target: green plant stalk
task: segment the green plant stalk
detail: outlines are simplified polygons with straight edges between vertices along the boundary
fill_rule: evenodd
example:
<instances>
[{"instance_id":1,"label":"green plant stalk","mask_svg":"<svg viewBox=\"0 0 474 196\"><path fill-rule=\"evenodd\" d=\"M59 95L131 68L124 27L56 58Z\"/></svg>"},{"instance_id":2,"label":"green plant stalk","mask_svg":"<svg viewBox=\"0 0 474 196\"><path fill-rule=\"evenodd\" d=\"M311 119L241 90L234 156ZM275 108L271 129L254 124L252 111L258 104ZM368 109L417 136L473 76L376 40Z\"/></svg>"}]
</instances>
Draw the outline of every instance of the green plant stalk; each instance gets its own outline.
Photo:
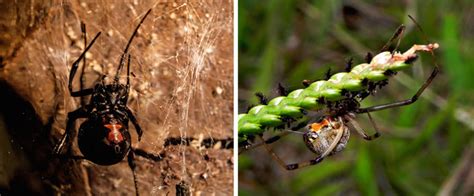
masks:
<instances>
[{"instance_id":1,"label":"green plant stalk","mask_svg":"<svg viewBox=\"0 0 474 196\"><path fill-rule=\"evenodd\" d=\"M365 80L369 82L378 82L389 79L390 75L387 71L397 72L411 66L406 62L415 58L418 51L423 51L430 52L440 46L437 43L425 45L415 45L405 52L401 53L382 52L373 57L370 63L365 63L354 66L350 72L343 72L332 75L329 80L322 80L314 82L304 89L298 89L291 92L286 96L277 97L269 101L267 105L258 105L251 108L247 113L239 114L238 119L238 128L239 142L247 140L248 136L263 133L266 128L278 126L284 124L283 117L299 118L304 116L303 111L308 110L316 111L325 108L325 103L318 101L322 99L326 101L336 102L345 98L349 98L342 94L343 91L356 92L362 92L368 90L367 82L362 82Z\"/></svg>"}]
</instances>

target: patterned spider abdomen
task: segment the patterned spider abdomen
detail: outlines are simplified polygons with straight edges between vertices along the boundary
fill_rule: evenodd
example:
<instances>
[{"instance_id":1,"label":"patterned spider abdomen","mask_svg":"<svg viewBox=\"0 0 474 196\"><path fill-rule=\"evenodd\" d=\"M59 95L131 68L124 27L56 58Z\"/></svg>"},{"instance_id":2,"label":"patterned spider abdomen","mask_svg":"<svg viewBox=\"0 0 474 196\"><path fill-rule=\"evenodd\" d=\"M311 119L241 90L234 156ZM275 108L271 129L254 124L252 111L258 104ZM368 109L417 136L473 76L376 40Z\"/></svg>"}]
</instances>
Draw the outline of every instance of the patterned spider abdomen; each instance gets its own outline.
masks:
<instances>
[{"instance_id":1,"label":"patterned spider abdomen","mask_svg":"<svg viewBox=\"0 0 474 196\"><path fill-rule=\"evenodd\" d=\"M329 117L328 117L317 123L313 123L309 125L309 129L303 136L304 141L307 147L313 152L319 156L323 157L327 156L332 155L344 149L348 141L350 136L350 132L348 127L343 124L342 120L335 120Z\"/></svg>"},{"instance_id":2,"label":"patterned spider abdomen","mask_svg":"<svg viewBox=\"0 0 474 196\"><path fill-rule=\"evenodd\" d=\"M129 151L131 138L130 134L127 130L127 127L121 122L116 119L109 119L104 121L99 119L90 119L84 122L80 127L78 137L78 144L81 151L85 158L99 165L112 165L122 161Z\"/></svg>"}]
</instances>

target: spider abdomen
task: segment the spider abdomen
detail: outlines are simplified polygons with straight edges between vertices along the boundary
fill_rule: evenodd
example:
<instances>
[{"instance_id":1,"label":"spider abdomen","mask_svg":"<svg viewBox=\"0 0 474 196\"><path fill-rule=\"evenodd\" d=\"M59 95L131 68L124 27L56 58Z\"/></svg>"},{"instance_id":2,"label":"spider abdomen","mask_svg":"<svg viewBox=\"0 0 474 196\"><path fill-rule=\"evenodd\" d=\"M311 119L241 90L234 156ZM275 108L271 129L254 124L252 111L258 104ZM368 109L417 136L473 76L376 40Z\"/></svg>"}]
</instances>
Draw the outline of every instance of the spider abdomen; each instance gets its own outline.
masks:
<instances>
[{"instance_id":1,"label":"spider abdomen","mask_svg":"<svg viewBox=\"0 0 474 196\"><path fill-rule=\"evenodd\" d=\"M121 121L105 122L98 120L89 119L80 126L78 137L78 144L81 152L86 159L100 165L112 165L122 161L129 151L131 138L126 126Z\"/></svg>"},{"instance_id":2,"label":"spider abdomen","mask_svg":"<svg viewBox=\"0 0 474 196\"><path fill-rule=\"evenodd\" d=\"M349 139L350 135L349 128L340 122L334 121L328 118L329 119L325 119L320 123L313 123L309 131L303 135L303 138L307 147L313 152L319 156L321 156L326 153L324 156L328 155L332 155L344 149Z\"/></svg>"},{"instance_id":3,"label":"spider abdomen","mask_svg":"<svg viewBox=\"0 0 474 196\"><path fill-rule=\"evenodd\" d=\"M350 130L346 127L344 127L344 131L342 136L334 150L332 151L331 155L341 151L345 148L348 142L350 135Z\"/></svg>"}]
</instances>

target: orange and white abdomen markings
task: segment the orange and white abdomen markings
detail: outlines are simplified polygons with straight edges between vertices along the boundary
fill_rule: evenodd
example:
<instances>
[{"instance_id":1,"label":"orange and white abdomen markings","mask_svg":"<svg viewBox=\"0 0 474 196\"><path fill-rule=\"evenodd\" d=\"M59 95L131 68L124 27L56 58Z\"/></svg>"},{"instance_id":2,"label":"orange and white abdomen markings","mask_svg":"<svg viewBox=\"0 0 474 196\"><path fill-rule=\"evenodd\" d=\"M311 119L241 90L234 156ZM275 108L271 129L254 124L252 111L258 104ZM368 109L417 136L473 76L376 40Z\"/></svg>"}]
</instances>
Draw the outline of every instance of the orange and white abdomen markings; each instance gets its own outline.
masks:
<instances>
[{"instance_id":1,"label":"orange and white abdomen markings","mask_svg":"<svg viewBox=\"0 0 474 196\"><path fill-rule=\"evenodd\" d=\"M322 122L316 123L312 123L311 126L311 131L317 132L321 130L321 128L322 128L329 125L329 122L326 118L321 121Z\"/></svg>"},{"instance_id":2,"label":"orange and white abdomen markings","mask_svg":"<svg viewBox=\"0 0 474 196\"><path fill-rule=\"evenodd\" d=\"M112 142L117 144L123 141L124 139L122 134L120 131L120 130L122 127L122 125L120 124L107 124L103 126L106 127L109 131L107 135L107 140L110 142Z\"/></svg>"}]
</instances>

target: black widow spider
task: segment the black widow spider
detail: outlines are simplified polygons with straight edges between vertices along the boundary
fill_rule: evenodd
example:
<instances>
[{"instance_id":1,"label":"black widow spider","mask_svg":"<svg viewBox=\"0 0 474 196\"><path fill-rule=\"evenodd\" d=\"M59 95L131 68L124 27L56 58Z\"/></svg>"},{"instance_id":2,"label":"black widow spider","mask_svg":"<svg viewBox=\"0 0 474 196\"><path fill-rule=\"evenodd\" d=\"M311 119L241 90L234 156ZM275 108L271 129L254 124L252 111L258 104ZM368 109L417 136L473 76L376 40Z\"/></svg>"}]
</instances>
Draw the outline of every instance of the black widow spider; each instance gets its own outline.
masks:
<instances>
[{"instance_id":1,"label":"black widow spider","mask_svg":"<svg viewBox=\"0 0 474 196\"><path fill-rule=\"evenodd\" d=\"M133 124L138 136L138 141L140 141L143 132L131 110L127 106L130 84L130 62L131 56L128 52L129 47L139 28L151 11L150 8L141 20L130 38L121 56L118 68L112 84L105 84L105 74L101 79L93 88L82 89L78 91L72 91L72 83L80 61L84 58L86 53L92 46L101 33L97 33L91 42L73 64L70 73L68 87L70 93L72 97L83 97L91 94L90 103L68 113L67 122L65 133L60 141L55 147L53 151L54 155L59 155L66 144L68 153L70 156L71 144L71 137L75 134L73 132L75 121L80 118L86 118L86 121L81 124L77 137L79 149L83 155L82 159L86 159L100 165L112 165L122 161L125 156L128 152L128 164L132 170L136 193L138 195L137 181L135 171L135 167L134 158L135 150L131 148L131 137L128 128L129 119ZM128 56L127 63L127 81L125 85L119 83L119 76L120 72L123 67L126 54ZM85 30L83 26L83 32L85 35Z\"/></svg>"}]
</instances>

